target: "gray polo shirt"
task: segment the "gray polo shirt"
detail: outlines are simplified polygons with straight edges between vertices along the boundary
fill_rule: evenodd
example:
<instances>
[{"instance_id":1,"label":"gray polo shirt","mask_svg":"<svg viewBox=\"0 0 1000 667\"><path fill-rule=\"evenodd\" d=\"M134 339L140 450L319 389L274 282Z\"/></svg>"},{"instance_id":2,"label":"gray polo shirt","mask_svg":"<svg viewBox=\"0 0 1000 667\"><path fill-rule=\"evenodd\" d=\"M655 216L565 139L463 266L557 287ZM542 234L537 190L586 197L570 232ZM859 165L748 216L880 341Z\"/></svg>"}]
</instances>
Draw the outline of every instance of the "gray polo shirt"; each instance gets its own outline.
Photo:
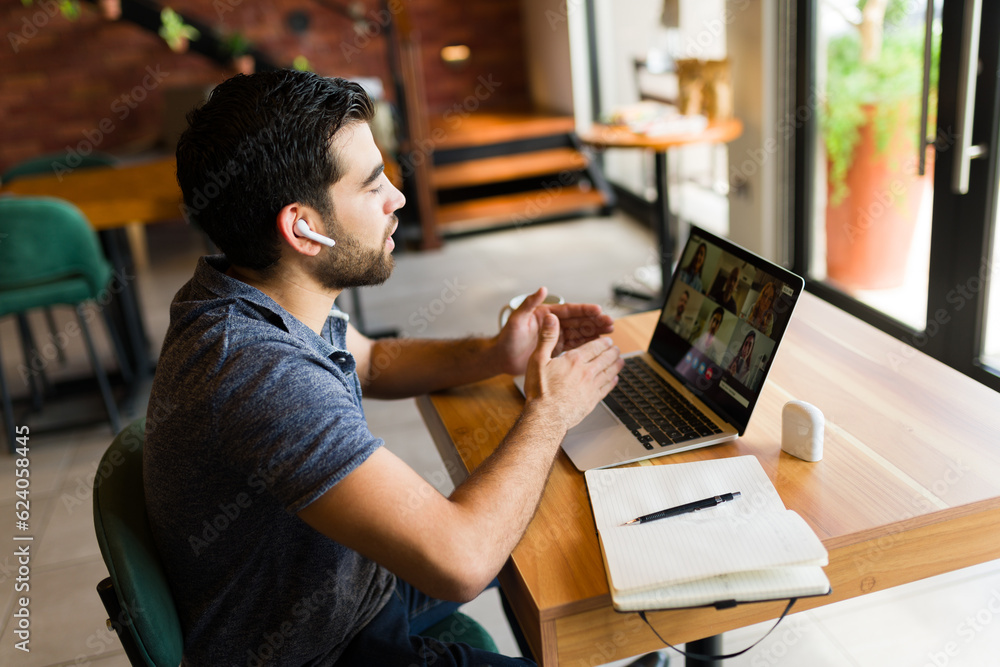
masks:
<instances>
[{"instance_id":1,"label":"gray polo shirt","mask_svg":"<svg viewBox=\"0 0 1000 667\"><path fill-rule=\"evenodd\" d=\"M148 515L182 621L186 665L332 665L345 645L383 607L394 587L393 574L316 531L295 515L356 468L383 442L370 433L364 416L354 359L345 349L346 321L333 315L319 336L258 290L225 275L226 259L218 256L202 258L192 279L178 292L171 306L171 320L155 375L147 416L144 477Z\"/></svg>"}]
</instances>

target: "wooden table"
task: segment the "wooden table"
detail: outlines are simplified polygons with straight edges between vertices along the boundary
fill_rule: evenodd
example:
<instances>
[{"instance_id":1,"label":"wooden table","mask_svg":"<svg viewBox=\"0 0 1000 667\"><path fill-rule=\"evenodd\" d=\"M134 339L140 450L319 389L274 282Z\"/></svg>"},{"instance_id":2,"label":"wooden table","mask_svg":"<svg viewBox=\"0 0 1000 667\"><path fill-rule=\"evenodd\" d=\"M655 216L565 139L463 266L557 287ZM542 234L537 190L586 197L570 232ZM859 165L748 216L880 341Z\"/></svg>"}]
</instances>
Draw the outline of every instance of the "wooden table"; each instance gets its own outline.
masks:
<instances>
[{"instance_id":1,"label":"wooden table","mask_svg":"<svg viewBox=\"0 0 1000 667\"><path fill-rule=\"evenodd\" d=\"M79 207L97 231L121 228L137 222L144 223L182 218L181 192L176 180L174 157L169 157L140 163L82 169L59 175L51 174L24 176L3 186L0 192L28 196L51 196L67 200Z\"/></svg>"},{"instance_id":2,"label":"wooden table","mask_svg":"<svg viewBox=\"0 0 1000 667\"><path fill-rule=\"evenodd\" d=\"M742 123L737 118L710 122L705 129L699 132L682 131L651 136L634 132L624 125L594 124L589 131L580 135L580 139L587 144L602 148L635 148L653 151L654 156L657 199L655 206L653 226L657 234L662 287L667 285L672 271L673 256L678 230L670 211L669 194L667 179L667 153L669 149L686 145L706 143L726 143L739 137L742 133ZM661 287L661 293L653 297L654 305L662 305L663 296ZM616 287L616 294L632 294L629 290Z\"/></svg>"},{"instance_id":3,"label":"wooden table","mask_svg":"<svg viewBox=\"0 0 1000 667\"><path fill-rule=\"evenodd\" d=\"M147 376L153 364L148 351L148 342L134 285L135 271L124 228L130 225L182 218L181 192L176 180L174 157L144 162L104 167L91 167L58 174L44 174L24 176L2 186L0 193L24 196L49 196L64 199L79 207L91 224L99 232L108 260L119 275L117 282L122 288L112 303L117 305L111 313L125 333L123 343L138 381Z\"/></svg>"},{"instance_id":4,"label":"wooden table","mask_svg":"<svg viewBox=\"0 0 1000 667\"><path fill-rule=\"evenodd\" d=\"M735 442L642 462L651 465L753 454L760 461L787 506L802 515L829 549L832 596L799 600L796 612L896 586L1000 557L1000 395L809 294L803 295L746 434ZM637 615L613 611L583 476L560 451L537 514L499 577L538 660L545 666L601 664L663 647ZM524 405L510 377L504 376L418 399L418 404L456 485L496 447ZM758 603L726 610L698 609L651 613L650 621L670 643L688 642L778 617L785 603ZM824 459L813 464L780 452L780 412L786 401L805 400L821 408L827 419ZM619 319L613 336L623 351L645 348L652 333L656 312Z\"/></svg>"}]
</instances>

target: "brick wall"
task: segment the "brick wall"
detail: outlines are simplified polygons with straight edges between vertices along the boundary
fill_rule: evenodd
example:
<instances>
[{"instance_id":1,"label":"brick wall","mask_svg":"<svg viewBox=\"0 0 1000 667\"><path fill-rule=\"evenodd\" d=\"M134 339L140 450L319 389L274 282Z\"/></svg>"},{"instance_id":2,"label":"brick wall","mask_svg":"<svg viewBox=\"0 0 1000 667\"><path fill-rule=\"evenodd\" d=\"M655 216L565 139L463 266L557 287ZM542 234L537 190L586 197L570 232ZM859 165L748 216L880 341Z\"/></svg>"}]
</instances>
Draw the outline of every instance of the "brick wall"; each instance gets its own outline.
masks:
<instances>
[{"instance_id":1,"label":"brick wall","mask_svg":"<svg viewBox=\"0 0 1000 667\"><path fill-rule=\"evenodd\" d=\"M196 54L174 54L156 34L128 23L103 20L92 5L82 2L82 16L71 22L56 11L54 0L35 0L31 8L10 0L0 6L0 135L0 171L29 157L70 148L128 154L157 148L164 126L167 91L213 85L233 73ZM402 5L412 18L413 31L420 41L428 105L433 112L473 101L478 107L524 107L528 100L519 0L390 0L391 10ZM322 6L347 3L336 0L170 0L175 10L224 31L240 30L277 64L289 64L298 55L304 55L318 74L346 76L378 76L391 91L386 41L382 33L386 18L380 0L364 0L365 13L372 21L367 34L356 34L350 20ZM471 59L463 68L453 68L440 61L441 47L459 42L471 46ZM294 9L308 13L309 28L298 35L287 26L287 14ZM482 79L500 87L487 99L474 97Z\"/></svg>"}]
</instances>

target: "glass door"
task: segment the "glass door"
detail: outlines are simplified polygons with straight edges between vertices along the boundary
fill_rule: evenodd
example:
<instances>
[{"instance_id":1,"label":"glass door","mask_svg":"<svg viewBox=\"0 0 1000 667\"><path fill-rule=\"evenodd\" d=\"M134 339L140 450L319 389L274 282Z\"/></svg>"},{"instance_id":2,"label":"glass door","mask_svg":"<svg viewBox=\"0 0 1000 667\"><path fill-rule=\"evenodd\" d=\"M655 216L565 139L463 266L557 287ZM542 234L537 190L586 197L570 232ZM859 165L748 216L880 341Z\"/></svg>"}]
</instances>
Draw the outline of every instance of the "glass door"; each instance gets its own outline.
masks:
<instances>
[{"instance_id":1,"label":"glass door","mask_svg":"<svg viewBox=\"0 0 1000 667\"><path fill-rule=\"evenodd\" d=\"M796 132L795 268L808 279L808 288L915 347L978 379L1000 388L995 368L1000 367L1000 287L990 291L990 276L998 276L995 257L998 180L997 141L1000 114L997 53L1000 40L1000 4L984 0L809 0L796 5L796 109L814 111Z\"/></svg>"},{"instance_id":2,"label":"glass door","mask_svg":"<svg viewBox=\"0 0 1000 667\"><path fill-rule=\"evenodd\" d=\"M994 218L992 231L993 239L988 272L986 324L982 352L982 361L984 366L996 374L1000 374L1000 282L1000 234L996 233L999 226L996 218Z\"/></svg>"},{"instance_id":3,"label":"glass door","mask_svg":"<svg viewBox=\"0 0 1000 667\"><path fill-rule=\"evenodd\" d=\"M821 0L816 17L816 78L819 122L812 151L815 180L812 217L813 261L810 265L810 277L823 282L914 329L922 329L926 317L935 145L925 139L935 122L940 45L940 4L894 0Z\"/></svg>"}]
</instances>

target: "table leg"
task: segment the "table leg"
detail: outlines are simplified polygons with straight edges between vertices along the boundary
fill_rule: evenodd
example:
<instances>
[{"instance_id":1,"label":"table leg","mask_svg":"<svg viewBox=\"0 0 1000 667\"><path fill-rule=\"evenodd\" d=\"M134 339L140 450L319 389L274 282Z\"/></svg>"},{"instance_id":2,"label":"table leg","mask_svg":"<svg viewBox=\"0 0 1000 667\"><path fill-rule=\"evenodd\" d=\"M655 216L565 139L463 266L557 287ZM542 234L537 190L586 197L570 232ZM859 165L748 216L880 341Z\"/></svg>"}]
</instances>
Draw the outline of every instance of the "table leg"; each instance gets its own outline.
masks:
<instances>
[{"instance_id":1,"label":"table leg","mask_svg":"<svg viewBox=\"0 0 1000 667\"><path fill-rule=\"evenodd\" d=\"M685 648L685 652L707 656L722 655L722 635L715 635L695 641L686 643ZM722 667L723 663L721 660L708 660L700 659L689 656L685 660L685 667Z\"/></svg>"},{"instance_id":2,"label":"table leg","mask_svg":"<svg viewBox=\"0 0 1000 667\"><path fill-rule=\"evenodd\" d=\"M124 333L122 344L134 372L133 381L137 383L148 377L153 368L148 349L148 341L143 322L137 292L135 269L133 265L124 229L113 229L99 232L107 258L114 270L112 282L112 299L108 305L112 318Z\"/></svg>"},{"instance_id":3,"label":"table leg","mask_svg":"<svg viewBox=\"0 0 1000 667\"><path fill-rule=\"evenodd\" d=\"M666 298L665 290L669 284L672 273L674 246L674 229L670 209L667 164L667 151L654 151L657 200L654 212L654 225L657 236L662 283L657 306L661 308Z\"/></svg>"},{"instance_id":4,"label":"table leg","mask_svg":"<svg viewBox=\"0 0 1000 667\"><path fill-rule=\"evenodd\" d=\"M653 207L652 226L657 238L658 261L661 275L661 286L659 292L651 295L638 292L623 286L616 286L613 291L618 296L624 296L650 300L652 309L661 309L666 299L665 291L670 280L672 273L675 231L671 216L667 178L667 155L665 151L654 151L655 178L657 197Z\"/></svg>"}]
</instances>

